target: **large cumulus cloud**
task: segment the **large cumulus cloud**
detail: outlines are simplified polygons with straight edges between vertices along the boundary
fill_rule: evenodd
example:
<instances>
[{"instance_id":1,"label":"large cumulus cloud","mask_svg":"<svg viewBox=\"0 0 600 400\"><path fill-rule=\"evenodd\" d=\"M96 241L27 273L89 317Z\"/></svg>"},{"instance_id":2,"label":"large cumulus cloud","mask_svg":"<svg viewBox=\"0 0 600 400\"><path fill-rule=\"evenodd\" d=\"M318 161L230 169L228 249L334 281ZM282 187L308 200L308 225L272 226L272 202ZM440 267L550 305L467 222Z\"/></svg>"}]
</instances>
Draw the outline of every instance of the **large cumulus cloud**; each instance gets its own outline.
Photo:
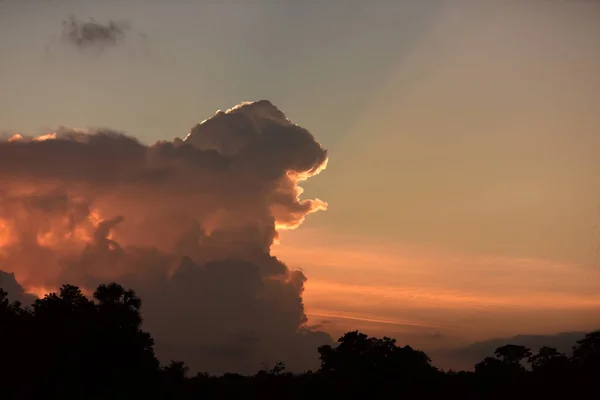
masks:
<instances>
[{"instance_id":1,"label":"large cumulus cloud","mask_svg":"<svg viewBox=\"0 0 600 400\"><path fill-rule=\"evenodd\" d=\"M143 298L146 327L155 335L159 357L185 359L193 369L219 373L226 371L253 372L267 364L284 361L295 370L315 367L317 345L331 340L327 335L308 327L301 298L306 277L299 271L293 271L269 252L280 229L295 229L309 213L327 208L321 200L300 200L299 182L320 172L326 165L327 153L308 131L289 121L284 114L268 101L241 104L194 127L186 138L163 141L147 146L126 135L111 131L87 132L62 128L56 132L33 139L17 135L0 143L0 268L11 273L30 292L41 293L67 282L92 290L97 283L115 280L136 289Z\"/></svg>"}]
</instances>

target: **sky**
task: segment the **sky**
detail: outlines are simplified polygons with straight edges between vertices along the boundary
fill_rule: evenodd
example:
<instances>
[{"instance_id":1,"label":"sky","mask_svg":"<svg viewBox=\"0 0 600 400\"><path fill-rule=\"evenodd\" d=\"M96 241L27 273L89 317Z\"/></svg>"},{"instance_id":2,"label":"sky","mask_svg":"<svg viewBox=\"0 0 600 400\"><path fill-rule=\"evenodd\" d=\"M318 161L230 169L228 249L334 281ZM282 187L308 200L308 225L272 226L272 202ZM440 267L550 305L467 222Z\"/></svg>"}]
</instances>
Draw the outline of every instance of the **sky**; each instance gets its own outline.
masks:
<instances>
[{"instance_id":1,"label":"sky","mask_svg":"<svg viewBox=\"0 0 600 400\"><path fill-rule=\"evenodd\" d=\"M328 153L327 169L303 184L305 197L325 200L329 209L309 216L298 230L284 231L272 251L291 268L300 268L307 278L302 296L309 322L336 337L346 330L360 329L372 334L386 334L426 349L461 345L474 341L520 334L545 334L596 329L600 324L600 113L600 48L598 44L600 3L591 1L304 1L296 0L132 1L0 0L0 131L36 135L60 128L112 128L131 134L145 144L185 137L196 124L243 101L269 100L294 122L308 130ZM131 26L120 45L82 49L60 40L63 20L70 16L102 22L127 20Z\"/></svg>"}]
</instances>

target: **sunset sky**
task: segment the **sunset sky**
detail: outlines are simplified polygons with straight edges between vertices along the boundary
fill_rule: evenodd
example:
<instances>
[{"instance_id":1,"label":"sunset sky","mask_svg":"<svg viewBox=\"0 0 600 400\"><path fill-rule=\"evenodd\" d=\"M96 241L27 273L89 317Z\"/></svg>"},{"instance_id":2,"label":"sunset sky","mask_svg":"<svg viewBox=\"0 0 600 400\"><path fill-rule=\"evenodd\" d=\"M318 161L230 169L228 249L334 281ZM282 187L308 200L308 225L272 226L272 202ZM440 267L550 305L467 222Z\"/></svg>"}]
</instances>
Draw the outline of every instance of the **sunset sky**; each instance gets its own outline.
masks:
<instances>
[{"instance_id":1,"label":"sunset sky","mask_svg":"<svg viewBox=\"0 0 600 400\"><path fill-rule=\"evenodd\" d=\"M389 336L426 348L453 347L479 340L523 334L590 330L600 326L600 48L600 1L368 1L300 0L74 1L0 0L0 132L38 135L60 127L81 128L105 127L127 132L146 144L185 137L196 124L243 101L269 100L296 123L307 129L328 152L328 168L302 185L305 197L327 201L329 210L310 215L298 230L284 231L273 252L291 268L301 269L308 278L303 297L309 322L336 337L350 328ZM69 15L98 21L127 20L132 24L124 44L112 48L77 50L60 41L62 23Z\"/></svg>"}]
</instances>

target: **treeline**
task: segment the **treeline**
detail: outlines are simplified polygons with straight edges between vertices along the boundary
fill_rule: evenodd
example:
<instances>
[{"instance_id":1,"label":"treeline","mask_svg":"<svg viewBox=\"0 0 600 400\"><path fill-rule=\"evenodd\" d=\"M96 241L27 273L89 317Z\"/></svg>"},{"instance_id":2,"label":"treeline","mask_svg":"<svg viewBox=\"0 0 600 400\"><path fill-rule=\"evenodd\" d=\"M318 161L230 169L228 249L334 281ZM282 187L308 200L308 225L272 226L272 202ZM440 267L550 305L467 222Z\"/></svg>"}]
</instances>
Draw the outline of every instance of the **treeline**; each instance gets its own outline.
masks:
<instances>
[{"instance_id":1,"label":"treeline","mask_svg":"<svg viewBox=\"0 0 600 400\"><path fill-rule=\"evenodd\" d=\"M576 343L569 357L550 347L542 347L535 355L526 347L515 345L500 346L494 354L475 365L474 372L441 371L433 366L430 359L424 352L398 345L394 339L369 337L357 331L346 333L335 347L323 346L318 349L321 365L320 370L298 374L287 373L282 362L251 377L228 373L218 378L201 373L190 377L184 362L175 361L162 367L154 354L152 336L142 329L141 301L132 290L127 290L116 283L97 287L93 301L85 297L78 287L68 285L27 307L9 301L5 292L0 289L0 399L238 399L409 399L465 398L469 399L564 398L597 396L600 376L600 331L592 332Z\"/></svg>"}]
</instances>

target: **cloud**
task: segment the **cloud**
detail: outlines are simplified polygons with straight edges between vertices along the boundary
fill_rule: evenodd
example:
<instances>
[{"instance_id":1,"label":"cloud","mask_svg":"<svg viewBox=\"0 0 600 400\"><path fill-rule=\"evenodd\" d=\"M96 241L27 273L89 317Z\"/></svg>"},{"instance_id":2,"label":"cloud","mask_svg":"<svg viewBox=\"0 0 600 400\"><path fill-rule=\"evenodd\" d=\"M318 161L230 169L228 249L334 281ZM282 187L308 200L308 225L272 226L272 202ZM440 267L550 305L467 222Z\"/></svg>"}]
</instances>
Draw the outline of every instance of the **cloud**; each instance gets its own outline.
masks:
<instances>
[{"instance_id":1,"label":"cloud","mask_svg":"<svg viewBox=\"0 0 600 400\"><path fill-rule=\"evenodd\" d=\"M0 289L1 289L8 293L8 296L11 301L18 301L23 304L30 304L37 298L33 295L25 292L23 288L16 280L14 274L7 273L3 271L0 271Z\"/></svg>"},{"instance_id":2,"label":"cloud","mask_svg":"<svg viewBox=\"0 0 600 400\"><path fill-rule=\"evenodd\" d=\"M96 47L103 48L117 45L125 40L127 32L132 28L128 21L116 21L110 20L104 24L92 19L85 21L81 20L74 16L71 16L63 22L62 39L65 42L82 49L85 48Z\"/></svg>"},{"instance_id":3,"label":"cloud","mask_svg":"<svg viewBox=\"0 0 600 400\"><path fill-rule=\"evenodd\" d=\"M301 271L291 270L270 252L280 230L297 228L308 214L326 208L326 203L317 199L300 199L300 182L320 172L326 166L327 153L308 131L296 125L267 100L242 104L225 112L220 112L192 129L184 140L161 141L149 146L121 133L105 130L90 132L62 128L42 138L15 136L0 145L0 269L14 273L18 282L31 292L47 291L67 282L92 290L99 282L116 281L136 289L144 300L143 310L147 328L155 335L159 357L187 360L193 369L217 373L227 371L254 372L265 364L283 361L296 371L317 366L316 347L332 338L307 326L302 297L306 278Z\"/></svg>"}]
</instances>

